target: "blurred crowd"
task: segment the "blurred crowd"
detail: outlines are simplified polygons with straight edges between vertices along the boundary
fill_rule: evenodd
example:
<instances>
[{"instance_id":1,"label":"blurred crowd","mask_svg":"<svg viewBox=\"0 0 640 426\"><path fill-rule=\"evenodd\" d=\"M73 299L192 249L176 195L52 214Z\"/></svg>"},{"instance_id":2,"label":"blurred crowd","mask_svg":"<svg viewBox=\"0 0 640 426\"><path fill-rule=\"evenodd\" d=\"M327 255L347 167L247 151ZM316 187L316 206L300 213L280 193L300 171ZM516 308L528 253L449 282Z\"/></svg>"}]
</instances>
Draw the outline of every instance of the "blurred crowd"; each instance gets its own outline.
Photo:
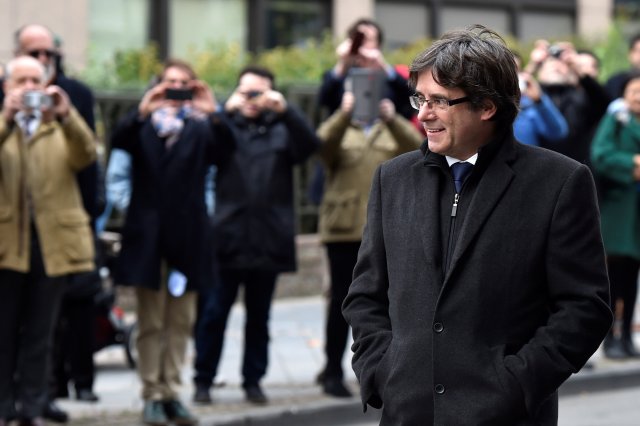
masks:
<instances>
[{"instance_id":1,"label":"blurred crowd","mask_svg":"<svg viewBox=\"0 0 640 426\"><path fill-rule=\"evenodd\" d=\"M420 147L426 136L410 100L407 67L388 63L382 53L383 29L370 19L356 21L336 50L336 65L324 74L317 98L325 116L317 129L278 89L276 76L263 67L248 66L238 74L237 86L227 100L219 100L186 61L168 59L135 108L123 116L111 136L108 162L97 161L93 94L87 86L65 75L60 41L42 25L26 25L15 32L15 57L4 66L0 123L0 324L0 342L0 424L43 425L44 419L65 423L69 416L55 404L55 399L72 397L92 404L100 400L93 388L96 317L103 315L101 269L107 258L98 238L110 216L123 216L122 247L111 270L115 284L135 287L137 371L142 385L143 421L149 425L194 424L198 421L178 395L187 342L193 336L196 349L193 404L212 404L211 389L216 381L229 312L242 286L246 317L241 373L247 401L263 405L269 400L260 383L268 368L269 316L278 274L296 270L293 170L297 166L313 159L314 171L308 197L320 206L318 232L327 252L330 281L326 311L325 366L316 378L324 393L336 397L351 397L341 366L350 331L341 311L359 251L372 176L380 163ZM618 320L603 343L606 356L615 360L640 356L632 340L640 249L640 35L630 40L629 68L599 84L599 60L593 52L576 49L570 42L537 41L528 59L513 53L519 70L521 102L513 130L519 142L557 151L591 167L597 185L611 290L611 307Z\"/></svg>"}]
</instances>

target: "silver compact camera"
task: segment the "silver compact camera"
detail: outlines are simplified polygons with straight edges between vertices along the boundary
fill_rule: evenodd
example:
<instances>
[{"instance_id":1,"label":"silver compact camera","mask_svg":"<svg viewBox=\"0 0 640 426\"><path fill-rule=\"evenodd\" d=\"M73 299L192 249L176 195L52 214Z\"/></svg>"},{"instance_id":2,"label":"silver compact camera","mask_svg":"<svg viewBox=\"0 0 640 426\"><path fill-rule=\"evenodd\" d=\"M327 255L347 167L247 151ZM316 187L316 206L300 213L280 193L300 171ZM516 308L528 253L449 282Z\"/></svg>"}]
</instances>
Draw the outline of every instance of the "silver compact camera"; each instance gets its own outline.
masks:
<instances>
[{"instance_id":1,"label":"silver compact camera","mask_svg":"<svg viewBox=\"0 0 640 426\"><path fill-rule=\"evenodd\" d=\"M51 97L39 91L29 91L24 93L22 101L25 108L32 109L50 108L52 106L53 102Z\"/></svg>"}]
</instances>

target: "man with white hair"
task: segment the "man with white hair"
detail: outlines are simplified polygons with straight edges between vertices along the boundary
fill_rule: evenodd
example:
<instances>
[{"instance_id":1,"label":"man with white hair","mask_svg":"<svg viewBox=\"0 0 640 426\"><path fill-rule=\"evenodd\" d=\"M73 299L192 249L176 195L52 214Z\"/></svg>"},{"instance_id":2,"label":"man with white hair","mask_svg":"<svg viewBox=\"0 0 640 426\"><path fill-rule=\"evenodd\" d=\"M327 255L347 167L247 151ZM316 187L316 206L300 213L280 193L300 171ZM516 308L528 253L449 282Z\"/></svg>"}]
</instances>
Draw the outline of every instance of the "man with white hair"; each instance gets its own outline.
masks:
<instances>
[{"instance_id":1,"label":"man with white hair","mask_svg":"<svg viewBox=\"0 0 640 426\"><path fill-rule=\"evenodd\" d=\"M99 397L92 391L95 372L93 360L94 345L94 328L95 306L92 302L95 294L100 288L100 280L97 270L86 273L69 276L70 283L62 301L54 342L52 375L50 379L50 401L45 410L45 418L57 422L66 422L69 416L53 402L55 397L69 397L68 382L73 382L76 398L82 401L95 402ZM62 54L60 41L49 28L38 24L26 24L14 32L14 56L28 55L38 60L46 69L45 85L55 85L61 87L67 94L72 104L91 130L95 132L94 105L94 98L90 89L80 82L65 75L62 65ZM90 217L92 228L95 229L94 222L101 212L102 190L99 186L98 162L94 162L77 175L84 207Z\"/></svg>"},{"instance_id":2,"label":"man with white hair","mask_svg":"<svg viewBox=\"0 0 640 426\"><path fill-rule=\"evenodd\" d=\"M45 86L46 72L42 64L32 57L20 56L7 63L4 87L5 96L0 117L0 226L0 340L4 345L0 355L0 426L5 426L17 410L22 425L45 425L42 416L45 405L52 332L68 274L90 271L95 268L93 242L88 217L83 208L76 173L95 161L96 153L93 134L70 102L64 90L54 85Z\"/></svg>"}]
</instances>

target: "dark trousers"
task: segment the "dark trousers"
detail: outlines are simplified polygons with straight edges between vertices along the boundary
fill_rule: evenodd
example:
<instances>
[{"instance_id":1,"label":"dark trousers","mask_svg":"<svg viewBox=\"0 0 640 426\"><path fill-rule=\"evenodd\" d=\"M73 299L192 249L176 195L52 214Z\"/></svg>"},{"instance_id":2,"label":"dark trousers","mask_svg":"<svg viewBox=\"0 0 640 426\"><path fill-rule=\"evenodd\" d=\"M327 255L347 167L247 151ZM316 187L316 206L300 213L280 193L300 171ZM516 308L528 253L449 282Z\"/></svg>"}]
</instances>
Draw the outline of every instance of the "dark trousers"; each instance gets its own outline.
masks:
<instances>
[{"instance_id":1,"label":"dark trousers","mask_svg":"<svg viewBox=\"0 0 640 426\"><path fill-rule=\"evenodd\" d=\"M67 294L63 299L54 340L53 373L53 378L51 398L68 396L68 383L72 380L76 391L83 389L92 390L95 372L93 357L95 346L95 339L96 307L93 299L75 298Z\"/></svg>"},{"instance_id":2,"label":"dark trousers","mask_svg":"<svg viewBox=\"0 0 640 426\"><path fill-rule=\"evenodd\" d=\"M6 269L0 270L0 341L2 345L0 352L0 418L6 418L17 408L21 417L32 418L41 415L47 400L47 385L49 373L53 330L55 326L61 298L65 288L65 280L60 278L50 278L46 276L36 233L32 231L33 236L31 245L30 268L28 273L21 273Z\"/></svg>"},{"instance_id":3,"label":"dark trousers","mask_svg":"<svg viewBox=\"0 0 640 426\"><path fill-rule=\"evenodd\" d=\"M212 384L217 371L223 347L224 334L230 310L236 298L240 285L244 286L244 301L246 314L243 363L242 367L243 385L257 384L266 372L268 361L268 347L269 337L268 324L273 293L275 288L277 273L251 270L220 270L219 283L211 290L201 292L203 310L198 321L196 336L195 384L208 386Z\"/></svg>"},{"instance_id":4,"label":"dark trousers","mask_svg":"<svg viewBox=\"0 0 640 426\"><path fill-rule=\"evenodd\" d=\"M637 295L638 283L638 275L640 268L640 261L627 257L617 257L611 256L607 258L607 265L610 282L611 309L615 314L616 310L616 304L618 300L622 300L624 305L622 316L622 333L628 333L632 332L632 324Z\"/></svg>"},{"instance_id":5,"label":"dark trousers","mask_svg":"<svg viewBox=\"0 0 640 426\"><path fill-rule=\"evenodd\" d=\"M327 363L324 371L325 377L343 378L342 361L348 338L349 326L342 314L342 305L350 286L359 248L361 242L341 242L339 243L326 243L330 272L331 284L329 302L327 308L327 317L325 334L326 338L325 349Z\"/></svg>"}]
</instances>

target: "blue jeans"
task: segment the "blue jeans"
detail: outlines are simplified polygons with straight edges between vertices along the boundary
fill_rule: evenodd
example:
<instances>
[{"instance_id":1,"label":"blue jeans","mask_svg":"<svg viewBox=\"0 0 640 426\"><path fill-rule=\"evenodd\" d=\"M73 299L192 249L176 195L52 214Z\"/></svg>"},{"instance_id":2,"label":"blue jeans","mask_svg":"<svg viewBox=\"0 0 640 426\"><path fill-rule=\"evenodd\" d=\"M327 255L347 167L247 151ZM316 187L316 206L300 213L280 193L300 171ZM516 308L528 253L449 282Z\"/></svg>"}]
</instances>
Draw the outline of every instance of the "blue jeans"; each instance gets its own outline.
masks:
<instances>
[{"instance_id":1,"label":"blue jeans","mask_svg":"<svg viewBox=\"0 0 640 426\"><path fill-rule=\"evenodd\" d=\"M194 382L198 385L211 386L216 375L222 351L225 330L230 310L236 298L240 285L244 285L244 300L246 311L243 364L242 368L243 386L258 384L261 378L265 375L268 362L268 347L269 337L268 324L273 293L275 288L277 273L251 270L224 270L220 271L220 279L215 287L200 292L201 310L197 324L195 344L196 348L195 373Z\"/></svg>"}]
</instances>

